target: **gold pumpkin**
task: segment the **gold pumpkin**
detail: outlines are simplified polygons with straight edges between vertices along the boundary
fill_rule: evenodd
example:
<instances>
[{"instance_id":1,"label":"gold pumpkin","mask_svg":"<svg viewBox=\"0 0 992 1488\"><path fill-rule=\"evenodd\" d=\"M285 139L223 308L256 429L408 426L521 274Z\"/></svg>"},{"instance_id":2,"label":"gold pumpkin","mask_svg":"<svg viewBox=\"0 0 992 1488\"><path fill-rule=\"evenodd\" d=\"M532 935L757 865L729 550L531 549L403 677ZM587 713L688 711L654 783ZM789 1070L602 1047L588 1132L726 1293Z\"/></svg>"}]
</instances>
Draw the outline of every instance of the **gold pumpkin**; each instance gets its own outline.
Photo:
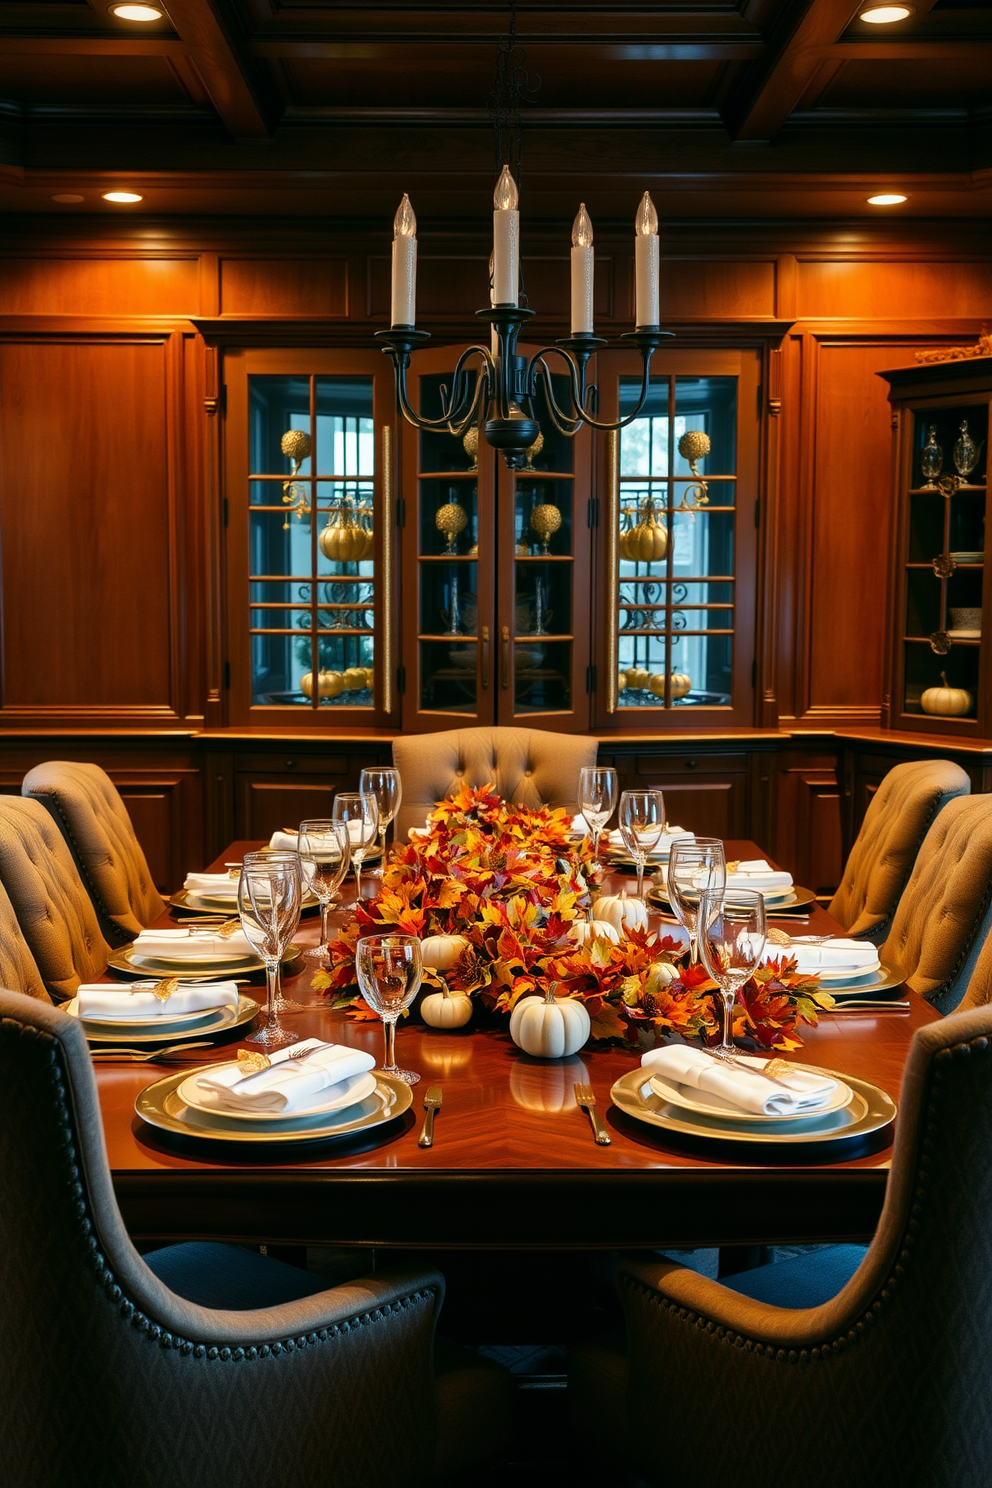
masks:
<instances>
[{"instance_id":1,"label":"gold pumpkin","mask_svg":"<svg viewBox=\"0 0 992 1488\"><path fill-rule=\"evenodd\" d=\"M321 551L328 560L335 563L359 562L371 556L372 548L372 534L355 520L354 513L343 509L335 514L334 520L328 522L318 539Z\"/></svg>"},{"instance_id":2,"label":"gold pumpkin","mask_svg":"<svg viewBox=\"0 0 992 1488\"><path fill-rule=\"evenodd\" d=\"M366 686L365 668L353 667L346 670L343 677L343 685L345 691L363 690Z\"/></svg>"},{"instance_id":3,"label":"gold pumpkin","mask_svg":"<svg viewBox=\"0 0 992 1488\"><path fill-rule=\"evenodd\" d=\"M649 498L639 516L637 524L620 535L619 546L621 556L628 561L650 563L661 561L667 556L668 534L666 526L658 518L653 501Z\"/></svg>"},{"instance_id":4,"label":"gold pumpkin","mask_svg":"<svg viewBox=\"0 0 992 1488\"><path fill-rule=\"evenodd\" d=\"M691 678L686 674L675 673L670 676L670 690L672 699L679 699L686 696L691 689ZM658 673L651 676L649 680L649 688L655 695L663 697L665 690L665 674Z\"/></svg>"},{"instance_id":5,"label":"gold pumpkin","mask_svg":"<svg viewBox=\"0 0 992 1488\"><path fill-rule=\"evenodd\" d=\"M922 709L926 714L952 717L965 715L970 712L974 700L972 694L965 689L952 687L947 683L946 673L941 672L942 687L933 687L924 691L920 700Z\"/></svg>"},{"instance_id":6,"label":"gold pumpkin","mask_svg":"<svg viewBox=\"0 0 992 1488\"><path fill-rule=\"evenodd\" d=\"M628 673L621 669L618 673L618 691L622 692L628 687Z\"/></svg>"},{"instance_id":7,"label":"gold pumpkin","mask_svg":"<svg viewBox=\"0 0 992 1488\"><path fill-rule=\"evenodd\" d=\"M650 684L650 675L645 668L638 667L627 669L627 687L631 689L647 689Z\"/></svg>"},{"instance_id":8,"label":"gold pumpkin","mask_svg":"<svg viewBox=\"0 0 992 1488\"><path fill-rule=\"evenodd\" d=\"M320 670L318 674L318 697L334 697L340 695L344 687L344 680L340 672L328 670ZM299 683L300 689L306 697L312 698L313 692L313 675L311 671L301 676Z\"/></svg>"}]
</instances>

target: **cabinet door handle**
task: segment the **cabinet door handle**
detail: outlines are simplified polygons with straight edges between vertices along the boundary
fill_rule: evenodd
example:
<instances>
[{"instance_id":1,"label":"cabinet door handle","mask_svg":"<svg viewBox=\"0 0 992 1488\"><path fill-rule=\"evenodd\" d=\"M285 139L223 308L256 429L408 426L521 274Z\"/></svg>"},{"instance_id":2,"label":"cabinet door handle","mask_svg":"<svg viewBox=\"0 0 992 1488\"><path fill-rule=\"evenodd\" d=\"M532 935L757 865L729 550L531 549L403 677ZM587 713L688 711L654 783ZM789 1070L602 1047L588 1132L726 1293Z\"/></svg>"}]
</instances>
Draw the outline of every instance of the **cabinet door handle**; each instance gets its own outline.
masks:
<instances>
[{"instance_id":1,"label":"cabinet door handle","mask_svg":"<svg viewBox=\"0 0 992 1488\"><path fill-rule=\"evenodd\" d=\"M486 691L489 685L490 643L490 634L488 626L483 626L481 633L481 688Z\"/></svg>"},{"instance_id":2,"label":"cabinet door handle","mask_svg":"<svg viewBox=\"0 0 992 1488\"><path fill-rule=\"evenodd\" d=\"M510 655L510 631L508 626L502 626L502 671L501 684L503 689L507 689L509 685Z\"/></svg>"}]
</instances>

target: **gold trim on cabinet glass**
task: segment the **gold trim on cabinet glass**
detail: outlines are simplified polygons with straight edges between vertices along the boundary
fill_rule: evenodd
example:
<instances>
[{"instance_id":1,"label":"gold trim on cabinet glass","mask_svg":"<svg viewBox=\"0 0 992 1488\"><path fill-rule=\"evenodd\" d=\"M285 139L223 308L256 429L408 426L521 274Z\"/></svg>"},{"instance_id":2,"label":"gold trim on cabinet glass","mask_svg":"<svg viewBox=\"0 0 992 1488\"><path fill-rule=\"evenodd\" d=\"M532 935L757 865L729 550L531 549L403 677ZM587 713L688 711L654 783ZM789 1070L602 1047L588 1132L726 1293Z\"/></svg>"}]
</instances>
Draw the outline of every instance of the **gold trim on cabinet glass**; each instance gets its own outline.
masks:
<instances>
[{"instance_id":1,"label":"gold trim on cabinet glass","mask_svg":"<svg viewBox=\"0 0 992 1488\"><path fill-rule=\"evenodd\" d=\"M619 432L611 431L607 434L606 449L607 471L606 553L607 586L606 605L606 631L608 664L606 670L606 711L612 714L618 709L618 621L618 546L620 511L619 470L620 448Z\"/></svg>"},{"instance_id":2,"label":"gold trim on cabinet glass","mask_svg":"<svg viewBox=\"0 0 992 1488\"><path fill-rule=\"evenodd\" d=\"M393 693L394 683L393 646L393 554L395 514L393 509L392 428L387 424L382 427L382 486L384 511L382 561L382 607L383 625L381 650L382 662L382 687L383 707L386 714L392 713L394 705Z\"/></svg>"},{"instance_id":3,"label":"gold trim on cabinet glass","mask_svg":"<svg viewBox=\"0 0 992 1488\"><path fill-rule=\"evenodd\" d=\"M501 684L503 689L509 689L510 651L510 631L508 626L502 626L502 671Z\"/></svg>"},{"instance_id":4,"label":"gold trim on cabinet glass","mask_svg":"<svg viewBox=\"0 0 992 1488\"><path fill-rule=\"evenodd\" d=\"M490 645L490 632L488 626L482 626L481 631L481 690L487 690L489 685Z\"/></svg>"}]
</instances>

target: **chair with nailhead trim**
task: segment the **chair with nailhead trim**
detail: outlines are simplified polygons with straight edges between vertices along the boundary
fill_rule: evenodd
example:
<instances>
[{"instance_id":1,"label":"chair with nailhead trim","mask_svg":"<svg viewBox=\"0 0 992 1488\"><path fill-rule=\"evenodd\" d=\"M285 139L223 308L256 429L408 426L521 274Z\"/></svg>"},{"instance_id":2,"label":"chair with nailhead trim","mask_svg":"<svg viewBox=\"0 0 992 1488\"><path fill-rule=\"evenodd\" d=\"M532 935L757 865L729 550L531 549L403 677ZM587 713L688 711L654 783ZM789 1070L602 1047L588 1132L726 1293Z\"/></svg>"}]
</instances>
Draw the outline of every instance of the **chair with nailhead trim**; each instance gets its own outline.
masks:
<instances>
[{"instance_id":1,"label":"chair with nailhead trim","mask_svg":"<svg viewBox=\"0 0 992 1488\"><path fill-rule=\"evenodd\" d=\"M394 765L399 769L403 787L403 797L395 828L397 840L406 839L410 827L421 827L437 802L456 793L463 783L475 788L492 783L503 799L534 810L544 805L564 808L571 814L576 814L579 768L597 763L598 741L585 735L557 734L542 730L503 726L470 728L396 738L392 747Z\"/></svg>"},{"instance_id":2,"label":"chair with nailhead trim","mask_svg":"<svg viewBox=\"0 0 992 1488\"><path fill-rule=\"evenodd\" d=\"M985 1488L992 1480L992 1245L988 1218L992 1208L992 1006L953 1014L916 1032L905 1069L892 1163L882 1216L871 1247L836 1247L733 1276L723 1285L671 1261L622 1257L617 1275L627 1323L626 1339L610 1337L576 1348L570 1361L569 1400L577 1432L615 1458L622 1442L634 1468L652 1484L755 1488Z\"/></svg>"},{"instance_id":3,"label":"chair with nailhead trim","mask_svg":"<svg viewBox=\"0 0 992 1488\"><path fill-rule=\"evenodd\" d=\"M157 890L123 799L107 773L95 764L70 761L50 761L33 768L24 778L20 794L40 801L51 814L63 832L94 905L104 933L112 946L130 943L162 913L166 905Z\"/></svg>"},{"instance_id":4,"label":"chair with nailhead trim","mask_svg":"<svg viewBox=\"0 0 992 1488\"><path fill-rule=\"evenodd\" d=\"M0 990L0 1371L3 1483L12 1488L222 1488L239 1483L259 1488L370 1488L477 1481L504 1446L509 1384L506 1372L472 1355L434 1350L434 1332L444 1280L434 1271L381 1272L329 1289L307 1272L235 1246L203 1243L170 1246L141 1258L126 1235L111 1184L92 1066L79 1022L34 999Z\"/></svg>"}]
</instances>

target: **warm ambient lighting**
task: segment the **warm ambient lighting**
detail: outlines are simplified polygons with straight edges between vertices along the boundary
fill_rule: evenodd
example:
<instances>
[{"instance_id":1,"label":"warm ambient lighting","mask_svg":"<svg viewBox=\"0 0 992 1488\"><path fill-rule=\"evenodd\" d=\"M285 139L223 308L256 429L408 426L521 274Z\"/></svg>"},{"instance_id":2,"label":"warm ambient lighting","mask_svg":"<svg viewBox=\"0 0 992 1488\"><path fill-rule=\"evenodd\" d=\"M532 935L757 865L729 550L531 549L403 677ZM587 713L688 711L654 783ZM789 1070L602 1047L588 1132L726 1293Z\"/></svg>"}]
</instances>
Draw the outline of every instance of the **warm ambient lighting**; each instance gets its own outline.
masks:
<instances>
[{"instance_id":1,"label":"warm ambient lighting","mask_svg":"<svg viewBox=\"0 0 992 1488\"><path fill-rule=\"evenodd\" d=\"M103 193L103 199L110 202L117 203L132 203L139 202L144 198L139 194L121 191L114 191Z\"/></svg>"},{"instance_id":2,"label":"warm ambient lighting","mask_svg":"<svg viewBox=\"0 0 992 1488\"><path fill-rule=\"evenodd\" d=\"M867 199L868 204L879 206L889 206L903 203L908 199L905 195L897 193L882 193L873 196Z\"/></svg>"},{"instance_id":3,"label":"warm ambient lighting","mask_svg":"<svg viewBox=\"0 0 992 1488\"><path fill-rule=\"evenodd\" d=\"M109 7L112 14L121 19L139 22L148 22L161 19L164 11L156 7L144 4L116 4Z\"/></svg>"},{"instance_id":4,"label":"warm ambient lighting","mask_svg":"<svg viewBox=\"0 0 992 1488\"><path fill-rule=\"evenodd\" d=\"M64 204L76 204L84 201L84 195L73 193L57 193L50 196L53 201Z\"/></svg>"},{"instance_id":5,"label":"warm ambient lighting","mask_svg":"<svg viewBox=\"0 0 992 1488\"><path fill-rule=\"evenodd\" d=\"M873 24L887 24L906 19L910 15L914 13L914 7L909 4L892 4L872 5L859 12L858 19Z\"/></svg>"}]
</instances>

